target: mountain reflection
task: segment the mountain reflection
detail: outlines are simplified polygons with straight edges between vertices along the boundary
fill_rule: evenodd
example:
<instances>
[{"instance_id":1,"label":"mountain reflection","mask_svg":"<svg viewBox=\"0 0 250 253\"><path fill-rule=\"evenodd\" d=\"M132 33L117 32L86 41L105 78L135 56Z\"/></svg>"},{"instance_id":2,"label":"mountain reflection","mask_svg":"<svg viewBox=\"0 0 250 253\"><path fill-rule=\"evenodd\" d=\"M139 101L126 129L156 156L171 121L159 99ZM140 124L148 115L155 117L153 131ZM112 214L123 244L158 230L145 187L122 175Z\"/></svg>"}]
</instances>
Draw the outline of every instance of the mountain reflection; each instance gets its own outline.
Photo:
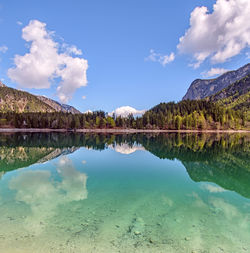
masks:
<instances>
[{"instance_id":1,"label":"mountain reflection","mask_svg":"<svg viewBox=\"0 0 250 253\"><path fill-rule=\"evenodd\" d=\"M89 149L100 150L111 148L120 153L125 154L131 154L137 150L146 150L158 157L162 159L178 159L185 167L191 179L197 182L212 182L225 189L235 191L245 197L250 198L250 165L249 161L250 147L250 134L195 134L191 133L185 134L176 133L160 134L92 134L70 133L39 133L19 134L15 133L10 135L0 135L0 172L16 169L22 167L26 167L34 163L47 161L63 154L67 154L73 152L81 147L85 147ZM67 183L73 182L72 186L76 183L74 180ZM67 172L61 171L63 176Z\"/></svg>"},{"instance_id":2,"label":"mountain reflection","mask_svg":"<svg viewBox=\"0 0 250 253\"><path fill-rule=\"evenodd\" d=\"M125 143L126 144L119 144L112 146L114 145L110 145L109 147L119 153L124 154L126 155L131 154L139 150L142 151L146 150L140 145L135 144L133 145L132 146Z\"/></svg>"},{"instance_id":3,"label":"mountain reflection","mask_svg":"<svg viewBox=\"0 0 250 253\"><path fill-rule=\"evenodd\" d=\"M49 147L35 147L19 146L15 147L1 146L0 149L0 171L9 171L30 166L31 165L37 163L43 163L47 161L51 160L62 155L66 155L75 151L78 148L72 147L59 148Z\"/></svg>"}]
</instances>

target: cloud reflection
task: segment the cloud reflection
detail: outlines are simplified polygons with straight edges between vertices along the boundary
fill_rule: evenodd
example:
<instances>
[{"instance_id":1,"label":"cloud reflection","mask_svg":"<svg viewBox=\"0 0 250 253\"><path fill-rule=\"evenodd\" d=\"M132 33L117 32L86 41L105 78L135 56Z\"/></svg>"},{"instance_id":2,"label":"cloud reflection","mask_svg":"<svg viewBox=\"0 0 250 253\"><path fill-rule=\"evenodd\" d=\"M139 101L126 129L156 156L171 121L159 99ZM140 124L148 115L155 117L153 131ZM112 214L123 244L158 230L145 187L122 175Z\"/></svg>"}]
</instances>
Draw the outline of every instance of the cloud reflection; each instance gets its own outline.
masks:
<instances>
[{"instance_id":1,"label":"cloud reflection","mask_svg":"<svg viewBox=\"0 0 250 253\"><path fill-rule=\"evenodd\" d=\"M30 206L31 211L31 215L27 216L25 220L28 229L37 234L41 232L43 228L41 225L45 224L48 219L54 216L59 205L74 201L78 201L86 199L88 194L86 185L87 179L87 175L76 170L73 165L72 161L67 156L62 156L59 160L57 164L56 170L59 176L59 180L56 180L52 175L51 171L43 170L26 170L21 172L9 182L9 188L16 191L16 200L24 203Z\"/></svg>"},{"instance_id":2,"label":"cloud reflection","mask_svg":"<svg viewBox=\"0 0 250 253\"><path fill-rule=\"evenodd\" d=\"M211 193L219 193L227 191L223 188L219 186L206 183L202 183L201 188L202 189L209 191Z\"/></svg>"}]
</instances>

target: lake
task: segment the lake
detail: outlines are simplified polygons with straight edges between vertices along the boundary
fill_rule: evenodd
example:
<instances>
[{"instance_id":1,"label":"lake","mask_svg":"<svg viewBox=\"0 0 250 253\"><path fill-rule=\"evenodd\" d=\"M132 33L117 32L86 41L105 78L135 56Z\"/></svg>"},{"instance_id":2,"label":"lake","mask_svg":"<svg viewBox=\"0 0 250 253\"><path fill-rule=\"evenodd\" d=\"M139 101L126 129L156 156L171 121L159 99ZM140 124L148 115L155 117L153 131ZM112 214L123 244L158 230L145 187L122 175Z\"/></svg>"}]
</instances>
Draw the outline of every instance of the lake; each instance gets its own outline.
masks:
<instances>
[{"instance_id":1,"label":"lake","mask_svg":"<svg viewBox=\"0 0 250 253\"><path fill-rule=\"evenodd\" d=\"M181 252L186 253L225 252L229 253L250 252L250 134L165 134L98 134L62 133L13 133L11 134L0 134L0 253L32 253L65 252L69 253L134 252Z\"/></svg>"}]
</instances>

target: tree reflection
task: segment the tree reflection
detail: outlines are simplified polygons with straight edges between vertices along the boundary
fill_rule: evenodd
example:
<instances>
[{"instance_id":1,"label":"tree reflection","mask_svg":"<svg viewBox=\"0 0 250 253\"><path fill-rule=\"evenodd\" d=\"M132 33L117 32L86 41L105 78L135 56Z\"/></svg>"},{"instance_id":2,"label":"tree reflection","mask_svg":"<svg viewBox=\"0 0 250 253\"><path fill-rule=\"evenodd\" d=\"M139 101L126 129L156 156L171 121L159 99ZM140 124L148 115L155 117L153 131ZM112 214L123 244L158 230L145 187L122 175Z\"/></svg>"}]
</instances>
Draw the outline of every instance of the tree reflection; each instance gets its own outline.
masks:
<instances>
[{"instance_id":1,"label":"tree reflection","mask_svg":"<svg viewBox=\"0 0 250 253\"><path fill-rule=\"evenodd\" d=\"M177 159L181 161L185 167L190 177L196 182L205 181L213 182L226 189L235 191L246 197L250 198L250 165L249 161L250 147L250 134L221 134L181 133L121 134L100 134L96 133L92 134L74 133L34 133L16 134L0 135L0 171L6 171L28 166L34 163L50 160L63 154L67 154L73 152L80 147L85 147L89 149L100 150L111 148L118 152L125 154L130 154L137 150L146 150L158 157L162 159Z\"/></svg>"}]
</instances>

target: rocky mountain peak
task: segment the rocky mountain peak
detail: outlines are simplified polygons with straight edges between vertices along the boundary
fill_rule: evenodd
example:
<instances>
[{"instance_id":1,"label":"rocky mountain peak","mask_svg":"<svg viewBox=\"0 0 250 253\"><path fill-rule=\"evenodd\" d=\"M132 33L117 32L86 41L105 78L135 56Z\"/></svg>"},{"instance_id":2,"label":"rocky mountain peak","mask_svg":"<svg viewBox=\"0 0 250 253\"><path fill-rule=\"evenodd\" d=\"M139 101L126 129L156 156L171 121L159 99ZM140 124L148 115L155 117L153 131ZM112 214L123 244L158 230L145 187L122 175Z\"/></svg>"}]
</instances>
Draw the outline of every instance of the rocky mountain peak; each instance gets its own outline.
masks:
<instances>
[{"instance_id":1,"label":"rocky mountain peak","mask_svg":"<svg viewBox=\"0 0 250 253\"><path fill-rule=\"evenodd\" d=\"M214 79L197 79L192 82L187 92L183 98L183 100L189 99L192 100L202 99L217 93L218 92L227 87L231 84L241 79L247 75L250 74L250 63L249 63L244 66L234 71L229 71Z\"/></svg>"}]
</instances>

